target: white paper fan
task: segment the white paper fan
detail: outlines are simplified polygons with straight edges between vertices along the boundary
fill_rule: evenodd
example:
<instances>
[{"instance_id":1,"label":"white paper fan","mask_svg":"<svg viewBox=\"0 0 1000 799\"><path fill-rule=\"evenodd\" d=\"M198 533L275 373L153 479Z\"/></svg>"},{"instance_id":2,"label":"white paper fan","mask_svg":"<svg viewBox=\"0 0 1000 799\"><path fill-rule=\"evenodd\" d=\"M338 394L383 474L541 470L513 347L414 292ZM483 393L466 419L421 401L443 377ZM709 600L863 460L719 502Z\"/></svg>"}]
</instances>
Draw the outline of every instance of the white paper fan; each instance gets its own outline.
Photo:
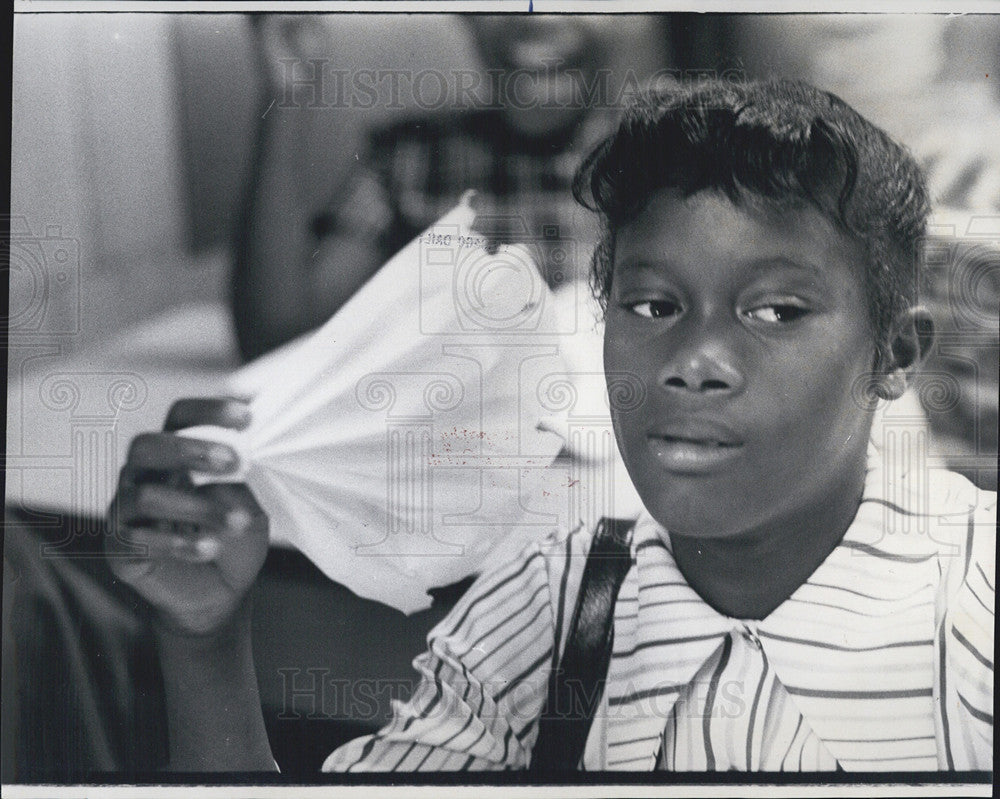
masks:
<instances>
[{"instance_id":1,"label":"white paper fan","mask_svg":"<svg viewBox=\"0 0 1000 799\"><path fill-rule=\"evenodd\" d=\"M536 429L539 415L530 403L534 392L522 390L523 363L543 361L552 372L566 368L550 335L557 333L548 292L525 247L504 247L490 255L470 230L476 213L466 200L393 257L323 327L302 342L253 364L243 383L256 387L250 428L239 433L212 427L189 428L184 435L228 442L241 454L241 473L270 517L272 540L297 546L329 576L362 596L382 601L409 613L429 606L428 588L448 584L481 569L488 553L509 552L526 538L546 531L522 509L519 472L551 463L563 443L557 436Z\"/></svg>"}]
</instances>

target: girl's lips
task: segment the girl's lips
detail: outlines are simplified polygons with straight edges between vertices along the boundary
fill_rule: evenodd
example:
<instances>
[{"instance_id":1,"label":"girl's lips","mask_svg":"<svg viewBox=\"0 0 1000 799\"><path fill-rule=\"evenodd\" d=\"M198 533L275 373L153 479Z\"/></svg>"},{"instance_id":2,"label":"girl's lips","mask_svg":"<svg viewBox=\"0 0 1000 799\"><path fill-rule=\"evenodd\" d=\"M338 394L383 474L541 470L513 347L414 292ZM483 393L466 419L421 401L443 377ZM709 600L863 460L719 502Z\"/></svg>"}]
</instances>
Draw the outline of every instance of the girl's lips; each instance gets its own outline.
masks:
<instances>
[{"instance_id":1,"label":"girl's lips","mask_svg":"<svg viewBox=\"0 0 1000 799\"><path fill-rule=\"evenodd\" d=\"M686 443L709 446L736 447L742 445L742 440L733 429L718 421L705 419L691 418L675 418L669 422L651 427L647 429L647 438L677 443Z\"/></svg>"},{"instance_id":2,"label":"girl's lips","mask_svg":"<svg viewBox=\"0 0 1000 799\"><path fill-rule=\"evenodd\" d=\"M685 474L708 474L722 467L739 455L742 447L741 443L709 436L687 434L683 435L651 435L647 437L647 444L653 456L670 472Z\"/></svg>"}]
</instances>

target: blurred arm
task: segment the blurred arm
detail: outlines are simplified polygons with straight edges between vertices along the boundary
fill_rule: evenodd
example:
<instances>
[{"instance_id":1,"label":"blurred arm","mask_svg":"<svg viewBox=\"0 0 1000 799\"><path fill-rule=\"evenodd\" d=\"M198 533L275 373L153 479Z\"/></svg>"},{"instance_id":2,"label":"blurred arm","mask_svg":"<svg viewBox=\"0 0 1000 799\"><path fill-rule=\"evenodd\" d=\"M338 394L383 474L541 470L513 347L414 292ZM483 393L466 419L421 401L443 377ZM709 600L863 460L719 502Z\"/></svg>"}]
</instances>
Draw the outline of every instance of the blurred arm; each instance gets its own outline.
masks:
<instances>
[{"instance_id":1,"label":"blurred arm","mask_svg":"<svg viewBox=\"0 0 1000 799\"><path fill-rule=\"evenodd\" d=\"M194 772L217 771L275 771L276 767L265 730L252 655L249 602L230 625L215 635L205 637L176 634L161 628L157 628L157 640L164 680L170 753L169 768L175 771Z\"/></svg>"},{"instance_id":2,"label":"blurred arm","mask_svg":"<svg viewBox=\"0 0 1000 799\"><path fill-rule=\"evenodd\" d=\"M249 360L325 322L374 272L384 259L376 237L357 230L345 231L343 225L316 225L328 212L341 168L325 155L337 133L336 109L309 106L321 88L285 86L287 80L313 76L318 67L301 54L305 47L295 38L305 36L294 19L268 17L255 21L265 85L255 151L255 160L236 232L232 301L235 325L241 352ZM347 196L338 200L337 207L347 205L355 194L374 193L375 189L361 185L376 180L369 170L358 168ZM281 106L289 98L296 100L294 108ZM295 59L295 64L283 64L280 59Z\"/></svg>"}]
</instances>

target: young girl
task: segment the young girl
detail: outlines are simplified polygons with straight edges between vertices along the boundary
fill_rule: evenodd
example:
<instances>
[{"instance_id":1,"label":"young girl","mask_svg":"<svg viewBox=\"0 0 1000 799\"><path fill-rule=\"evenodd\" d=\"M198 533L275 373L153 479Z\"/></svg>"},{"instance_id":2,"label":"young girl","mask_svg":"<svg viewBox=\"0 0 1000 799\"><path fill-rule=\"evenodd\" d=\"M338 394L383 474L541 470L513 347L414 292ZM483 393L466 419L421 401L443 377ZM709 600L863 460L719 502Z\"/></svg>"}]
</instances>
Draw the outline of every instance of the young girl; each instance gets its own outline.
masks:
<instances>
[{"instance_id":1,"label":"young girl","mask_svg":"<svg viewBox=\"0 0 1000 799\"><path fill-rule=\"evenodd\" d=\"M593 281L606 310L605 369L637 378L645 390L642 403L611 408L619 448L646 510L633 524L630 566L614 605L614 650L580 767L610 770L963 770L992 768L992 656L995 496L948 472L909 476L884 466L868 441L875 403L899 396L931 343L931 320L917 305L918 246L928 210L920 172L906 152L837 98L799 83L703 83L639 99L578 174L577 197L600 213L605 233L593 259ZM220 446L167 435L140 436L132 448L119 493L123 539L174 543L173 554L142 561L113 560L119 573L157 607L173 767L192 770L273 768L254 681L246 595L267 550L267 520L244 486L189 487L186 470L229 472L235 455ZM343 746L326 760L327 770L444 770L524 768L530 764L550 672L559 659L593 531L580 529L533 546L513 563L493 564L430 636L428 651L415 661L422 683L384 730ZM201 423L240 425L239 409L222 402L180 405L167 429ZM191 533L164 532L161 522L183 523Z\"/></svg>"}]
</instances>

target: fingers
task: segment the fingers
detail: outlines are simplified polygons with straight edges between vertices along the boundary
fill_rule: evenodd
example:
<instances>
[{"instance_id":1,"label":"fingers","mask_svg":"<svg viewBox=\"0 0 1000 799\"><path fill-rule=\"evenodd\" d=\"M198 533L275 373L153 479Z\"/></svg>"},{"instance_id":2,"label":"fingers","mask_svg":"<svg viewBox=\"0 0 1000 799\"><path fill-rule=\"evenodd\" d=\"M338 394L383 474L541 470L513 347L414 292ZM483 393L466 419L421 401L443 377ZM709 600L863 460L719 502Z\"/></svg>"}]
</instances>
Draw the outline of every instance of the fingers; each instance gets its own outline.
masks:
<instances>
[{"instance_id":1,"label":"fingers","mask_svg":"<svg viewBox=\"0 0 1000 799\"><path fill-rule=\"evenodd\" d=\"M151 528L135 527L129 530L128 539L131 544L141 549L141 554L130 563L131 567L136 569L141 573L147 573L157 560L174 559L192 563L206 563L216 559L222 551L223 545L216 535L187 535L175 533L168 533Z\"/></svg>"},{"instance_id":2,"label":"fingers","mask_svg":"<svg viewBox=\"0 0 1000 799\"><path fill-rule=\"evenodd\" d=\"M164 424L164 431L169 432L199 425L214 425L243 431L250 423L251 417L247 402L230 398L195 398L178 400L171 408Z\"/></svg>"},{"instance_id":3,"label":"fingers","mask_svg":"<svg viewBox=\"0 0 1000 799\"><path fill-rule=\"evenodd\" d=\"M188 438L168 433L146 433L139 435L132 441L127 459L127 465L131 470L178 471L193 471L222 475L234 472L239 464L238 454L230 447L221 443Z\"/></svg>"},{"instance_id":4,"label":"fingers","mask_svg":"<svg viewBox=\"0 0 1000 799\"><path fill-rule=\"evenodd\" d=\"M242 536L266 517L261 507L252 492L246 484L238 483L225 483L204 485L198 489L198 493L225 510L225 524L223 531L232 536Z\"/></svg>"},{"instance_id":5,"label":"fingers","mask_svg":"<svg viewBox=\"0 0 1000 799\"><path fill-rule=\"evenodd\" d=\"M119 580L131 586L158 615L182 630L203 633L213 629L230 617L253 583L266 558L268 546L268 520L247 485L226 483L193 486L188 472L194 471L221 474L234 470L239 460L233 449L215 442L194 440L170 433L147 433L134 439L109 512L104 548L109 567ZM236 426L248 420L242 403L224 400L178 402L167 421L168 430L204 422Z\"/></svg>"},{"instance_id":6,"label":"fingers","mask_svg":"<svg viewBox=\"0 0 1000 799\"><path fill-rule=\"evenodd\" d=\"M127 524L140 523L146 520L179 524L186 524L216 530L228 530L230 526L228 517L230 513L237 513L206 496L198 489L186 489L152 483L143 483L132 489L132 502L123 508L123 520Z\"/></svg>"},{"instance_id":7,"label":"fingers","mask_svg":"<svg viewBox=\"0 0 1000 799\"><path fill-rule=\"evenodd\" d=\"M123 566L136 572L135 576L141 576L152 562L159 560L177 560L193 563L204 563L221 558L226 547L238 546L254 532L254 545L266 544L267 520L253 494L246 486L237 484L217 484L191 488L183 488L147 483L132 485L124 479L114 514L117 532L116 540L108 542L110 552L125 559Z\"/></svg>"},{"instance_id":8,"label":"fingers","mask_svg":"<svg viewBox=\"0 0 1000 799\"><path fill-rule=\"evenodd\" d=\"M121 523L131 526L141 526L162 523L189 525L234 536L243 534L263 512L248 488L240 484L212 484L193 488L146 482L136 483L123 473L122 484L119 492L118 517Z\"/></svg>"},{"instance_id":9,"label":"fingers","mask_svg":"<svg viewBox=\"0 0 1000 799\"><path fill-rule=\"evenodd\" d=\"M153 572L165 562L201 564L215 560L221 554L223 547L222 537L218 533L202 531L190 525L161 525L145 520L130 524L119 521L105 540L105 553L112 571L125 582L132 584Z\"/></svg>"},{"instance_id":10,"label":"fingers","mask_svg":"<svg viewBox=\"0 0 1000 799\"><path fill-rule=\"evenodd\" d=\"M241 485L193 485L190 475L194 472L221 477L239 469L239 456L230 446L217 442L192 439L169 432L199 425L216 425L231 429L245 429L251 420L247 403L233 399L186 399L173 404L165 423L166 432L141 434L132 441L125 467L121 471L118 490L109 510L105 553L116 576L131 585L155 607L170 615L181 612L200 597L217 606L234 591L242 592L252 583L267 551L267 520L248 487Z\"/></svg>"}]
</instances>

